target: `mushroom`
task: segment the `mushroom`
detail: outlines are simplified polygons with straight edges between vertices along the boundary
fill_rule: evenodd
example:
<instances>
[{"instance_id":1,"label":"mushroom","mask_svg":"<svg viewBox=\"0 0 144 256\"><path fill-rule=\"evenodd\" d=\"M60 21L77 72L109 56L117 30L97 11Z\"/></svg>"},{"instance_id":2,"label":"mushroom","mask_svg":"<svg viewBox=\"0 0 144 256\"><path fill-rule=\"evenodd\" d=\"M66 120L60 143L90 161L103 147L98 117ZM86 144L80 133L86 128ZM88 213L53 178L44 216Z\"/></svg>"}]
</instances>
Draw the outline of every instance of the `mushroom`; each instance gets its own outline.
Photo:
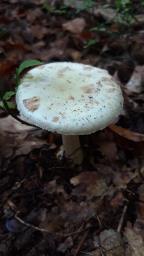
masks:
<instances>
[{"instance_id":1,"label":"mushroom","mask_svg":"<svg viewBox=\"0 0 144 256\"><path fill-rule=\"evenodd\" d=\"M56 62L39 66L32 69L23 77L17 90L16 97L16 101L18 109L22 118L31 124L33 124L43 129L61 134L66 157L72 159L75 164L81 164L83 159L83 153L80 146L79 135L87 135L102 129L115 122L116 122L118 116L122 113L123 105L123 100L122 93L120 88L106 70L79 63L65 62Z\"/></svg>"}]
</instances>

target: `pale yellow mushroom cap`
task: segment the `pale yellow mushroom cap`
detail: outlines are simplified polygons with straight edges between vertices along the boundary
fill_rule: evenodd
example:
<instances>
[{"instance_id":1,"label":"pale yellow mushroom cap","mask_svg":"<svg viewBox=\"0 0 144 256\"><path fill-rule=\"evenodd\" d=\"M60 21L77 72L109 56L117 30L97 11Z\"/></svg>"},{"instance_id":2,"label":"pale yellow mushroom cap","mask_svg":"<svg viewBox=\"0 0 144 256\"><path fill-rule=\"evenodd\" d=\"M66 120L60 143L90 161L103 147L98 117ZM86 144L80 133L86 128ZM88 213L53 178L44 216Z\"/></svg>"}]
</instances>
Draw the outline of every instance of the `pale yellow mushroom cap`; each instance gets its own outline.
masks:
<instances>
[{"instance_id":1,"label":"pale yellow mushroom cap","mask_svg":"<svg viewBox=\"0 0 144 256\"><path fill-rule=\"evenodd\" d=\"M84 135L93 133L106 127L110 124L113 123L122 112L123 106L123 96L120 88L106 70L105 70L87 65L77 63L65 62L57 62L39 66L34 68L27 73L21 81L16 94L16 100L18 109L22 118L31 124L33 124L43 129L65 135Z\"/></svg>"}]
</instances>

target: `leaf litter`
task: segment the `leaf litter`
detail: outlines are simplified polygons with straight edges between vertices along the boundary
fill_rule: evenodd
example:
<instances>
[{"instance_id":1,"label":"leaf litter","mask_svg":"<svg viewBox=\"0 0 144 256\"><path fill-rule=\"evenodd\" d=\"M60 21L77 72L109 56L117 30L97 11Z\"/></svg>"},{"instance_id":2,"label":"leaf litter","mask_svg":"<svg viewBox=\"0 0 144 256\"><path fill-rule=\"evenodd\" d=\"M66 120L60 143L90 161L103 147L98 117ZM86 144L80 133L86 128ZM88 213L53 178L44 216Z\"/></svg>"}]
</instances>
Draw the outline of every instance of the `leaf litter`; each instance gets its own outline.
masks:
<instances>
[{"instance_id":1,"label":"leaf litter","mask_svg":"<svg viewBox=\"0 0 144 256\"><path fill-rule=\"evenodd\" d=\"M144 58L143 43L143 10L136 3L136 18L129 27L124 27L115 20L116 10L111 1L91 1L90 8L83 6L83 1L74 1L70 5L69 1L22 1L13 0L2 2L0 8L1 16L0 21L2 29L0 33L0 54L1 58L0 71L1 77L0 81L2 95L6 90L13 91L15 83L13 77L16 68L23 60L34 59L47 62L56 61L72 61L95 65L106 69L115 77L122 88L125 100L125 110L117 124L93 135L81 137L85 157L83 165L78 168L73 166L70 161L62 155L60 160L57 156L61 143L60 136L51 134L32 127L21 124L1 109L0 114L0 192L1 196L0 205L0 255L23 255L27 256L38 255L59 255L74 255L139 256L143 256L144 242L143 231L144 227L143 184L144 170L143 151L144 145L143 138L144 126L143 73Z\"/></svg>"}]
</instances>

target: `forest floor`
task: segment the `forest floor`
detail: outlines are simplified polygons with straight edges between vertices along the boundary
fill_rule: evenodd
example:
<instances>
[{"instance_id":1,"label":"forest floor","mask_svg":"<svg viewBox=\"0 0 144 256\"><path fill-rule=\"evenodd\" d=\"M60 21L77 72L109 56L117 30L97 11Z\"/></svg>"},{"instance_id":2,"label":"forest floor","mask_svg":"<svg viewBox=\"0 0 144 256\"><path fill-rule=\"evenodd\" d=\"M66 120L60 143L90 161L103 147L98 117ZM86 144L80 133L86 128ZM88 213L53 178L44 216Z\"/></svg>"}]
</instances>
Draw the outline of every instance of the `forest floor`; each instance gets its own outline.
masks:
<instances>
[{"instance_id":1,"label":"forest floor","mask_svg":"<svg viewBox=\"0 0 144 256\"><path fill-rule=\"evenodd\" d=\"M88 6L81 1L12 0L3 0L0 4L0 86L1 94L8 90L13 90L15 85L14 79L15 69L23 60L32 59L37 59L46 63L54 61L68 61L79 62L107 69L120 85L122 89L125 101L124 111L118 123L89 136L81 136L81 143L84 153L84 163L77 168L61 154L61 137L52 133L21 124L8 113L1 109L0 114L0 225L0 256L86 256L144 256L144 28L144 6L134 1L133 6L127 10L116 9L113 1L90 1Z\"/></svg>"}]
</instances>

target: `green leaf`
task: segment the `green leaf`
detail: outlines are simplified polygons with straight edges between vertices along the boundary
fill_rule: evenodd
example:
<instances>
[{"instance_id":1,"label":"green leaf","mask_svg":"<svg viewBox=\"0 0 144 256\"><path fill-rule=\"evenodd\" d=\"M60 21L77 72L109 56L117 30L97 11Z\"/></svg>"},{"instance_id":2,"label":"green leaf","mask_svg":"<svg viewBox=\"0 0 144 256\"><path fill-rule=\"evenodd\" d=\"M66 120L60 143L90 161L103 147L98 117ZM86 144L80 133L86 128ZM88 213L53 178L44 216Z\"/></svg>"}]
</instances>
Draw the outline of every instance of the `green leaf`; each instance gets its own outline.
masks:
<instances>
[{"instance_id":1,"label":"green leaf","mask_svg":"<svg viewBox=\"0 0 144 256\"><path fill-rule=\"evenodd\" d=\"M3 102L0 101L0 108L5 109L4 106Z\"/></svg>"},{"instance_id":2,"label":"green leaf","mask_svg":"<svg viewBox=\"0 0 144 256\"><path fill-rule=\"evenodd\" d=\"M12 102L6 102L7 106L7 107L6 109L6 107L2 101L0 101L0 108L5 109L3 110L7 110L8 107L8 109L16 109L16 104Z\"/></svg>"},{"instance_id":3,"label":"green leaf","mask_svg":"<svg viewBox=\"0 0 144 256\"><path fill-rule=\"evenodd\" d=\"M48 1L45 1L42 7L42 9L48 12L49 13L53 13L55 11L55 7L51 5L48 3L46 2Z\"/></svg>"},{"instance_id":4,"label":"green leaf","mask_svg":"<svg viewBox=\"0 0 144 256\"><path fill-rule=\"evenodd\" d=\"M15 75L16 82L16 86L18 86L20 79L20 75L25 69L35 66L43 64L43 62L33 59L29 60L26 60L22 62L16 70L16 77Z\"/></svg>"},{"instance_id":5,"label":"green leaf","mask_svg":"<svg viewBox=\"0 0 144 256\"><path fill-rule=\"evenodd\" d=\"M9 109L16 109L16 104L13 102L7 102L7 105Z\"/></svg>"},{"instance_id":6,"label":"green leaf","mask_svg":"<svg viewBox=\"0 0 144 256\"><path fill-rule=\"evenodd\" d=\"M88 48L96 44L97 42L97 40L95 39L91 39L87 41L86 40L84 47L84 48Z\"/></svg>"},{"instance_id":7,"label":"green leaf","mask_svg":"<svg viewBox=\"0 0 144 256\"><path fill-rule=\"evenodd\" d=\"M7 101L11 99L15 94L15 91L9 91L5 92L5 93L2 98L3 98L3 100Z\"/></svg>"},{"instance_id":8,"label":"green leaf","mask_svg":"<svg viewBox=\"0 0 144 256\"><path fill-rule=\"evenodd\" d=\"M26 68L33 67L34 66L43 64L43 62L33 59L31 60L27 60L23 61L20 65L16 70L17 75L19 76Z\"/></svg>"}]
</instances>

